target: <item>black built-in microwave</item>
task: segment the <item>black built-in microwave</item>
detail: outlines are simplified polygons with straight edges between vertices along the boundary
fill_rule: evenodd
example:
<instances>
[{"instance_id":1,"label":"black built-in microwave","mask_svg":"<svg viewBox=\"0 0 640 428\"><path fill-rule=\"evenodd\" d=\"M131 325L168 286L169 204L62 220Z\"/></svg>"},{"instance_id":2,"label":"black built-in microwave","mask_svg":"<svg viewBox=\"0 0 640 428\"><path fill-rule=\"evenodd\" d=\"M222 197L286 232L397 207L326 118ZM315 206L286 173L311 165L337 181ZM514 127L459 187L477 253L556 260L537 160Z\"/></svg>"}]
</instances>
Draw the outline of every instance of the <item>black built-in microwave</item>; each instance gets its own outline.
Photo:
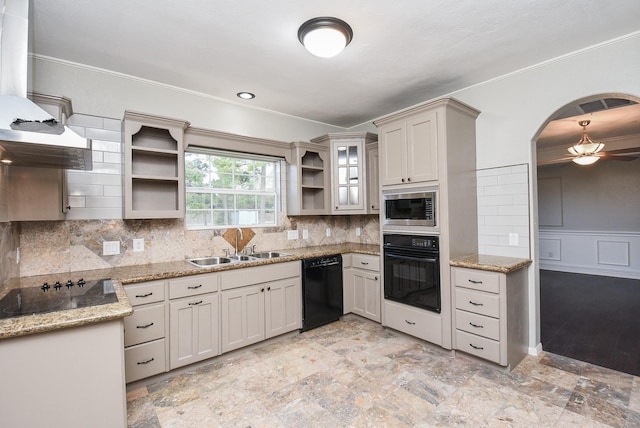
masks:
<instances>
[{"instance_id":1,"label":"black built-in microwave","mask_svg":"<svg viewBox=\"0 0 640 428\"><path fill-rule=\"evenodd\" d=\"M436 227L436 191L396 191L383 193L384 207L384 225L407 226L417 226Z\"/></svg>"}]
</instances>

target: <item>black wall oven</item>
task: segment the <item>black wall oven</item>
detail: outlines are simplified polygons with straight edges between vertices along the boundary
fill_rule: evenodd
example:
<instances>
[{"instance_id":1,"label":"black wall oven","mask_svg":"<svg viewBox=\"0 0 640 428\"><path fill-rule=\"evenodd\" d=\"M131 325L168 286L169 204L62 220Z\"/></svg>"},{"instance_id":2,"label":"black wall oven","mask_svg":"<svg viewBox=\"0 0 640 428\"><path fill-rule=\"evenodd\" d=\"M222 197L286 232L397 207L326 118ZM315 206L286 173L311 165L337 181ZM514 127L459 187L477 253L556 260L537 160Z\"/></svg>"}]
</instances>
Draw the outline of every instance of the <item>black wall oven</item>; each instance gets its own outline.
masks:
<instances>
[{"instance_id":1,"label":"black wall oven","mask_svg":"<svg viewBox=\"0 0 640 428\"><path fill-rule=\"evenodd\" d=\"M439 238L435 236L388 234L384 234L383 239L384 283L384 298L390 300L428 310L439 314L441 310L441 290L440 281Z\"/></svg>"}]
</instances>

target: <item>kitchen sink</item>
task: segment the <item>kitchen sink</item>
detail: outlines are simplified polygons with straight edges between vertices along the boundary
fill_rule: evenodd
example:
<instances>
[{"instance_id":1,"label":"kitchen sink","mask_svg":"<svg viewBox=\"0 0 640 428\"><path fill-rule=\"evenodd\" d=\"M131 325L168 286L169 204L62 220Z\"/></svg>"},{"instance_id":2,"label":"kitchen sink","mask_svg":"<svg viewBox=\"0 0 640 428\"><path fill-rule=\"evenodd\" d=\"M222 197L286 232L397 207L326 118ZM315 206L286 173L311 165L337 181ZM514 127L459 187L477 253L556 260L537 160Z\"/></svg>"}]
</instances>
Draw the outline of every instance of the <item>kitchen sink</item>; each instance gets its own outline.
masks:
<instances>
[{"instance_id":1,"label":"kitchen sink","mask_svg":"<svg viewBox=\"0 0 640 428\"><path fill-rule=\"evenodd\" d=\"M291 256L293 255L289 253L277 252L267 251L269 252L261 252L252 254L253 257L260 259L270 259L274 258Z\"/></svg>"},{"instance_id":2,"label":"kitchen sink","mask_svg":"<svg viewBox=\"0 0 640 428\"><path fill-rule=\"evenodd\" d=\"M256 257L243 254L237 254L239 255L230 256L230 258L234 261L251 261L256 260Z\"/></svg>"},{"instance_id":3,"label":"kitchen sink","mask_svg":"<svg viewBox=\"0 0 640 428\"><path fill-rule=\"evenodd\" d=\"M197 267L205 267L218 265L231 263L234 261L230 258L224 257L205 257L207 258L188 259L187 262Z\"/></svg>"}]
</instances>

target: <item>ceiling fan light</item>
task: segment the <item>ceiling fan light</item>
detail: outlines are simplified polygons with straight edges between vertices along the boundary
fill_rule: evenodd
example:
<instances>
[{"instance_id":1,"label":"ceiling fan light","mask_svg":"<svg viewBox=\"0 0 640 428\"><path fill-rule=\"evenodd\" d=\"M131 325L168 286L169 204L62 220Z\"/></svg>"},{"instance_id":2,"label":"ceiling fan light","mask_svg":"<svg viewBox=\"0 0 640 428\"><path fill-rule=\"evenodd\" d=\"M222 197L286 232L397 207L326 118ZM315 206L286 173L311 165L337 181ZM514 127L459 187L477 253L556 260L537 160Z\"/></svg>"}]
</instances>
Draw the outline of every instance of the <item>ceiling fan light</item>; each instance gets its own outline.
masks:
<instances>
[{"instance_id":1,"label":"ceiling fan light","mask_svg":"<svg viewBox=\"0 0 640 428\"><path fill-rule=\"evenodd\" d=\"M309 52L316 56L324 58L329 58L337 55L351 42L353 35L351 27L345 22L339 19L330 17L312 18L300 26L298 33L298 39Z\"/></svg>"},{"instance_id":2,"label":"ceiling fan light","mask_svg":"<svg viewBox=\"0 0 640 428\"><path fill-rule=\"evenodd\" d=\"M593 164L599 160L599 156L593 155L582 155L576 157L572 159L573 162L579 165L589 165Z\"/></svg>"}]
</instances>

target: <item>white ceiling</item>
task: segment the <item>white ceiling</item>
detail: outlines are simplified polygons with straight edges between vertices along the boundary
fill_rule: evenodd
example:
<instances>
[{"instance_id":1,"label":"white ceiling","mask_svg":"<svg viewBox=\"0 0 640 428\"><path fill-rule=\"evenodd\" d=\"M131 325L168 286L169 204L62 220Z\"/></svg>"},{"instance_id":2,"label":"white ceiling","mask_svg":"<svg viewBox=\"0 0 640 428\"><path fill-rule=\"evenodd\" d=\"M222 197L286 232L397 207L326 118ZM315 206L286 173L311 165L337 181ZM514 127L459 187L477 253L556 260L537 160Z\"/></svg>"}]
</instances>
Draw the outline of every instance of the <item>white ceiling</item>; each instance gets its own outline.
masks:
<instances>
[{"instance_id":1,"label":"white ceiling","mask_svg":"<svg viewBox=\"0 0 640 428\"><path fill-rule=\"evenodd\" d=\"M640 30L640 0L617 0L611 3L600 0L539 0L526 2L509 0L351 0L302 1L298 0L227 0L120 0L98 1L76 0L31 0L31 48L34 53L139 77L233 101L342 127L351 127L400 109L555 57ZM331 59L317 58L305 51L296 38L298 27L307 20L319 16L335 16L348 22L354 30L353 42L338 56ZM253 101L240 101L235 94L240 91L251 91L257 95Z\"/></svg>"}]
</instances>

